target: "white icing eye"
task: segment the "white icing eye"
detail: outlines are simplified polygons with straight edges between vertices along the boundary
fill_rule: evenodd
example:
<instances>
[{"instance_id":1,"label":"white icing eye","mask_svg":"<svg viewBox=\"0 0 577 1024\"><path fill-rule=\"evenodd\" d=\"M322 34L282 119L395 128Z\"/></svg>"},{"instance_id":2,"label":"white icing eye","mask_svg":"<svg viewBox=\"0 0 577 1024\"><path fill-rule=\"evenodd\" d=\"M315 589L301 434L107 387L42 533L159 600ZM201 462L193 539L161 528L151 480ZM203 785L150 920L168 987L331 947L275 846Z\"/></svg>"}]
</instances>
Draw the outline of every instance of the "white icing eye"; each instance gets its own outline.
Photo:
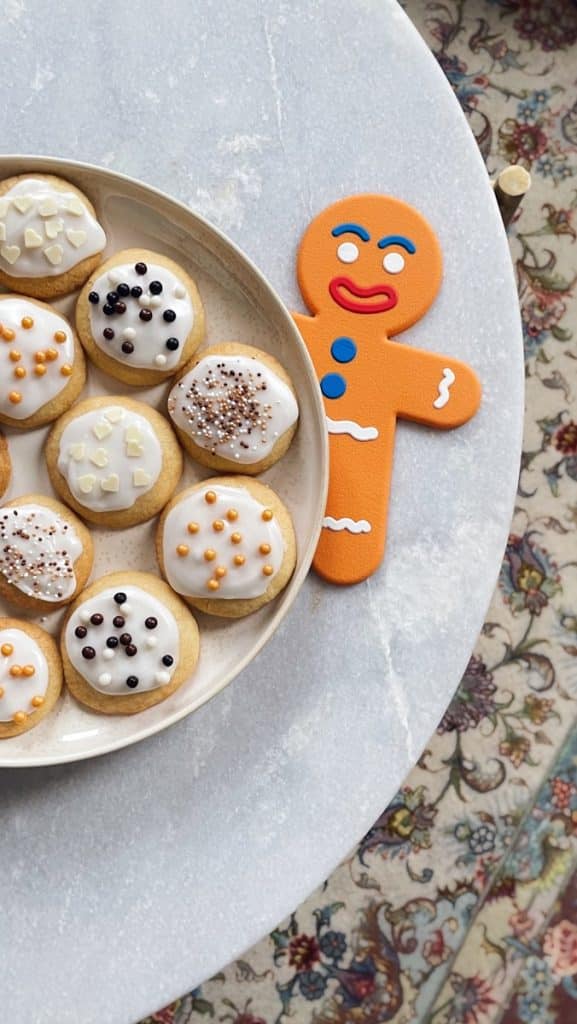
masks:
<instances>
[{"instance_id":1,"label":"white icing eye","mask_svg":"<svg viewBox=\"0 0 577 1024\"><path fill-rule=\"evenodd\" d=\"M397 274L403 270L405 266L405 259L400 253L394 252L387 252L383 258L383 267L388 273Z\"/></svg>"},{"instance_id":2,"label":"white icing eye","mask_svg":"<svg viewBox=\"0 0 577 1024\"><path fill-rule=\"evenodd\" d=\"M358 247L353 242L342 242L337 249L337 256L340 261L344 263L353 263L358 259L359 253Z\"/></svg>"}]
</instances>

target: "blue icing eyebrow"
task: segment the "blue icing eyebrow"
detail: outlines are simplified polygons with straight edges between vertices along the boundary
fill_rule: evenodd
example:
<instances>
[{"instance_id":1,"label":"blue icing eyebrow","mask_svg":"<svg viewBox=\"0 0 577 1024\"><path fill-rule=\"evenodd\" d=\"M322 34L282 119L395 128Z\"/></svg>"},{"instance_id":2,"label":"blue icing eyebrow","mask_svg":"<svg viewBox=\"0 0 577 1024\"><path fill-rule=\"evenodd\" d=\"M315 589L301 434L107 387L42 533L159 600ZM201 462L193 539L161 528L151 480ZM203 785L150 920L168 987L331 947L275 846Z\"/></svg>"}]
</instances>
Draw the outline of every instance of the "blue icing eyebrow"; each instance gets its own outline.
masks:
<instances>
[{"instance_id":1,"label":"blue icing eyebrow","mask_svg":"<svg viewBox=\"0 0 577 1024\"><path fill-rule=\"evenodd\" d=\"M405 249L408 253L413 254L416 252L416 247L412 241L404 236L398 235L389 235L391 236L386 236L380 239L377 244L378 248L382 249L391 245L397 245Z\"/></svg>"},{"instance_id":2,"label":"blue icing eyebrow","mask_svg":"<svg viewBox=\"0 0 577 1024\"><path fill-rule=\"evenodd\" d=\"M333 237L338 237L345 233L351 233L355 234L364 241L366 242L370 240L370 234L361 226L351 222L347 222L333 228L331 233Z\"/></svg>"}]
</instances>

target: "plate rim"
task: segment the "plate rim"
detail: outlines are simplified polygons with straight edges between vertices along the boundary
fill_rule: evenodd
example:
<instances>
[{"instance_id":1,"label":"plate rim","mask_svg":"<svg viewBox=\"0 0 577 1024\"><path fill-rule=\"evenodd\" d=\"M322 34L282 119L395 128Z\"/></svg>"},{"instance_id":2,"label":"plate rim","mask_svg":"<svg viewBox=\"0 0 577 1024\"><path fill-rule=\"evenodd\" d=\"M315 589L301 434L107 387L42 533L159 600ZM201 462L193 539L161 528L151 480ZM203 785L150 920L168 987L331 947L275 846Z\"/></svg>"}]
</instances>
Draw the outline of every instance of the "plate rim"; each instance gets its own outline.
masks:
<instances>
[{"instance_id":1,"label":"plate rim","mask_svg":"<svg viewBox=\"0 0 577 1024\"><path fill-rule=\"evenodd\" d=\"M301 560L287 587L288 596L277 610L250 651L229 671L212 691L186 709L175 710L163 721L145 726L133 736L108 741L99 751L71 751L58 756L35 755L17 758L4 755L0 743L0 768L16 768L20 769L69 764L104 756L118 750L133 746L183 720L216 697L246 669L272 637L292 607L309 572L322 527L322 520L328 491L329 473L329 456L328 433L324 428L325 414L319 385L310 389L314 419L320 429L321 444L319 454L320 475L315 512L316 525L303 552ZM231 251L276 309L280 323L299 350L306 366L309 382L316 382L316 375L310 354L290 313L279 294L259 267L229 236L181 200L139 178L89 162L49 155L33 154L0 154L0 180L18 174L27 174L27 168L15 172L13 164L29 164L29 172L55 174L67 178L68 171L86 171L142 190L175 207L188 219L196 222L204 232L214 236L223 247Z\"/></svg>"}]
</instances>

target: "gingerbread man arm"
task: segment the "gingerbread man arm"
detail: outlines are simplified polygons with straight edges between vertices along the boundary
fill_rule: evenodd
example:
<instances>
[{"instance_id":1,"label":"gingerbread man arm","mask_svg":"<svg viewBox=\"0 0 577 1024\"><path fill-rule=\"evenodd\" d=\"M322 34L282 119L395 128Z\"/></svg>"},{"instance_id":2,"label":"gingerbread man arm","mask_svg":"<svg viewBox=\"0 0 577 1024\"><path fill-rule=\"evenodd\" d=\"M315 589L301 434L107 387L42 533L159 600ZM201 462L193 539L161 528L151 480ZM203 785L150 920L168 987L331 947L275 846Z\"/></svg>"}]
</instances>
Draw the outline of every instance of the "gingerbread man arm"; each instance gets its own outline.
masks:
<instances>
[{"instance_id":1,"label":"gingerbread man arm","mask_svg":"<svg viewBox=\"0 0 577 1024\"><path fill-rule=\"evenodd\" d=\"M391 352L392 364L389 371L395 381L394 400L397 416L442 429L458 427L473 417L479 407L481 399L481 385L475 373L467 364L452 358L393 342L394 348Z\"/></svg>"}]
</instances>

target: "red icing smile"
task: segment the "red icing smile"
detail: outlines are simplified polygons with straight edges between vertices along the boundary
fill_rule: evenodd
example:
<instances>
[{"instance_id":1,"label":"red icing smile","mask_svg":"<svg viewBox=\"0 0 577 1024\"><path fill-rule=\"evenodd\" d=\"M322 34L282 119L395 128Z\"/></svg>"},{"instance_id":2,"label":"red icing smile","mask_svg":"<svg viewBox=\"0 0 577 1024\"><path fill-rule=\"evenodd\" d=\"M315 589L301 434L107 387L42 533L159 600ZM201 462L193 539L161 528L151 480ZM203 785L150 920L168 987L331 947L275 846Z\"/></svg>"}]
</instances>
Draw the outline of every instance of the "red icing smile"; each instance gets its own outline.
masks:
<instances>
[{"instance_id":1,"label":"red icing smile","mask_svg":"<svg viewBox=\"0 0 577 1024\"><path fill-rule=\"evenodd\" d=\"M346 310L357 313L381 313L392 309L397 305L398 297L396 290L391 286L384 284L362 287L354 283L350 278L343 276L332 278L329 284L329 292L333 301ZM376 302L367 301L377 296L381 296L380 300Z\"/></svg>"}]
</instances>

